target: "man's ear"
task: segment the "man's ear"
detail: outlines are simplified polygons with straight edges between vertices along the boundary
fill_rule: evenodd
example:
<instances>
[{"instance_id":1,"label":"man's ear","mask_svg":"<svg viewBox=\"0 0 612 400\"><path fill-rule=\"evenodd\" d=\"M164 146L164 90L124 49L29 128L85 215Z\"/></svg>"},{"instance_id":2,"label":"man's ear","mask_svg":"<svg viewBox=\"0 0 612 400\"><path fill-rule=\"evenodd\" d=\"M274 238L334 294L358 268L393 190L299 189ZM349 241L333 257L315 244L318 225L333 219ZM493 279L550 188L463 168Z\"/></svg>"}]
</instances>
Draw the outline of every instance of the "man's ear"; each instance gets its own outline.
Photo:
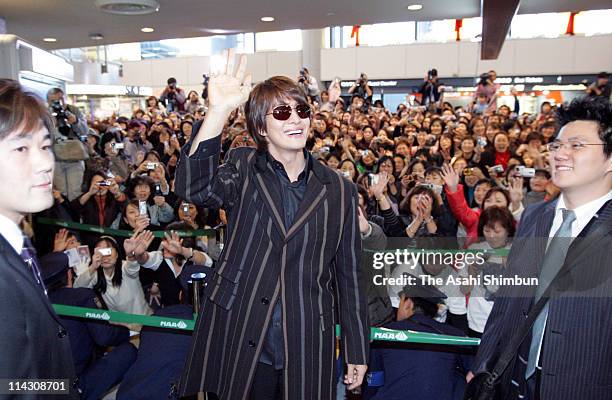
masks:
<instances>
[{"instance_id":1,"label":"man's ear","mask_svg":"<svg viewBox=\"0 0 612 400\"><path fill-rule=\"evenodd\" d=\"M612 154L610 154L607 158L606 163L605 161L606 165L605 170L606 174L611 173L612 173Z\"/></svg>"}]
</instances>

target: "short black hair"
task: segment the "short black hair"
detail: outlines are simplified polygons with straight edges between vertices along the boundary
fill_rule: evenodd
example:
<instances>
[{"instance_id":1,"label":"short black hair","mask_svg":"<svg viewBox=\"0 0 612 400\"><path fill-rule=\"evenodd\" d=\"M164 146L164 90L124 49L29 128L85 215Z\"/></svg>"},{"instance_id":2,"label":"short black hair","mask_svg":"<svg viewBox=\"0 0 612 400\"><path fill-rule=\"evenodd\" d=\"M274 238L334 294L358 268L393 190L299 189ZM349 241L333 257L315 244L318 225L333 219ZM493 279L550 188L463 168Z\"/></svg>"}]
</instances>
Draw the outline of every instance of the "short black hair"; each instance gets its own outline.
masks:
<instances>
[{"instance_id":1,"label":"short black hair","mask_svg":"<svg viewBox=\"0 0 612 400\"><path fill-rule=\"evenodd\" d=\"M172 84L176 84L177 82L177 81L174 77L170 77L167 81L168 86L169 85Z\"/></svg>"},{"instance_id":2,"label":"short black hair","mask_svg":"<svg viewBox=\"0 0 612 400\"><path fill-rule=\"evenodd\" d=\"M598 133L599 137L604 143L604 152L607 158L612 154L612 105L609 100L599 97L592 97L582 96L574 99L569 105L558 108L557 113L557 118L561 127L571 122L580 120L585 121L592 121L598 123Z\"/></svg>"},{"instance_id":3,"label":"short black hair","mask_svg":"<svg viewBox=\"0 0 612 400\"><path fill-rule=\"evenodd\" d=\"M478 225L478 233L479 237L484 237L484 228L494 226L496 222L500 223L508 233L508 237L513 237L515 233L515 221L512 214L507 207L491 206L485 210L484 209L480 215Z\"/></svg>"}]
</instances>

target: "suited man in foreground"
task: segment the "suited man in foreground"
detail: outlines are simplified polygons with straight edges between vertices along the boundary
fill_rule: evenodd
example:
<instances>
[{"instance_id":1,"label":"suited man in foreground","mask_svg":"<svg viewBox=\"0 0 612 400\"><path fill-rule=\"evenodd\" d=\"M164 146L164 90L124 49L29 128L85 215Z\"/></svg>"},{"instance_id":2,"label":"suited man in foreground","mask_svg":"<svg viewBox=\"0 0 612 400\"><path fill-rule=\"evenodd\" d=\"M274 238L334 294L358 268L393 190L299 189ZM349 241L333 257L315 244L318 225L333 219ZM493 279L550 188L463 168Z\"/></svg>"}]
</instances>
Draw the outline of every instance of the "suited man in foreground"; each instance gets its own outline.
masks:
<instances>
[{"instance_id":1,"label":"suited man in foreground","mask_svg":"<svg viewBox=\"0 0 612 400\"><path fill-rule=\"evenodd\" d=\"M49 395L44 398L78 398L75 382L69 339L66 330L52 308L41 277L37 259L30 242L18 226L26 214L39 212L53 205L52 186L54 163L50 133L54 127L46 108L33 94L24 92L17 82L10 80L0 80L0 185L3 189L0 198L0 328L0 379L68 379L63 394ZM0 398L34 399L40 397L41 393L20 394L14 396L1 387Z\"/></svg>"},{"instance_id":2,"label":"suited man in foreground","mask_svg":"<svg viewBox=\"0 0 612 400\"><path fill-rule=\"evenodd\" d=\"M476 374L492 368L500 351L525 319L526 315L565 262L570 268L561 272L557 282L553 283L550 297L503 379L500 389L510 398L569 400L574 399L612 399L612 347L608 344L612 333L612 282L610 264L612 256L612 107L606 100L584 98L578 99L559 111L561 130L549 145L552 180L562 191L557 201L536 203L523 213L508 261L508 276L539 277L538 286L505 286L501 288L487 323L472 372L468 374L468 382Z\"/></svg>"},{"instance_id":3,"label":"suited man in foreground","mask_svg":"<svg viewBox=\"0 0 612 400\"><path fill-rule=\"evenodd\" d=\"M303 92L294 81L285 77L271 77L250 90L250 76L245 77L246 59L243 55L234 73L234 55L230 49L225 74L211 77L209 84L209 109L203 124L194 126L194 140L183 148L175 182L178 195L199 206L225 209L228 216L226 240L218 265L208 284L194 334L194 341L178 391L184 396L200 392L214 392L223 400L265 399L306 400L328 400L333 398L335 385L335 324L338 316L342 331L342 350L348 371L345 381L351 391L360 385L366 370L369 348L369 333L365 293L360 286L360 236L357 213L357 191L353 184L317 161L304 149L310 124L310 108ZM250 133L256 138L258 149L243 147L228 151L223 165L219 166L220 136L229 113L246 100L245 113Z\"/></svg>"}]
</instances>

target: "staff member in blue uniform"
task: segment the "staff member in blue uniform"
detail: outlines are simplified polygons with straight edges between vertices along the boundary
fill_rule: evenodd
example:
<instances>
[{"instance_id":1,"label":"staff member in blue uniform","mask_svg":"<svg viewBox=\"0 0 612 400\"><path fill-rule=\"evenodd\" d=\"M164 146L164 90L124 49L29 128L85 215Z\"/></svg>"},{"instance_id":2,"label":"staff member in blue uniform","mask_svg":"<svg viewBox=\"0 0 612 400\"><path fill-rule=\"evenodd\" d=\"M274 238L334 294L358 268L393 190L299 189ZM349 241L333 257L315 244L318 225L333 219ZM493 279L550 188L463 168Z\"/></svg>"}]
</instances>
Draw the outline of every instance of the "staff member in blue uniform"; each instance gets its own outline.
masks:
<instances>
[{"instance_id":1,"label":"staff member in blue uniform","mask_svg":"<svg viewBox=\"0 0 612 400\"><path fill-rule=\"evenodd\" d=\"M465 381L461 373L467 370L469 357L448 346L404 343L399 344L379 342L372 350L368 385L365 398L372 400L432 400L453 400L462 398ZM397 314L397 320L386 325L390 329L415 331L457 336L465 336L461 330L434 320L438 307L446 296L433 286L420 284L421 280L417 278L414 285L406 285L399 294L400 302Z\"/></svg>"},{"instance_id":2,"label":"staff member in blue uniform","mask_svg":"<svg viewBox=\"0 0 612 400\"><path fill-rule=\"evenodd\" d=\"M61 317L62 323L68 333L75 371L78 378L78 387L81 394L81 399L99 399L110 389L121 381L125 373L135 361L137 350L129 341L129 330L124 327L112 325L105 321L68 317ZM55 252L42 257L40 261L42 277L47 288L49 298L53 304L59 304L91 308L99 308L100 303L92 289L67 287L72 272L68 267L67 255L60 252ZM103 356L96 356L107 347L114 347L111 351L106 352Z\"/></svg>"}]
</instances>

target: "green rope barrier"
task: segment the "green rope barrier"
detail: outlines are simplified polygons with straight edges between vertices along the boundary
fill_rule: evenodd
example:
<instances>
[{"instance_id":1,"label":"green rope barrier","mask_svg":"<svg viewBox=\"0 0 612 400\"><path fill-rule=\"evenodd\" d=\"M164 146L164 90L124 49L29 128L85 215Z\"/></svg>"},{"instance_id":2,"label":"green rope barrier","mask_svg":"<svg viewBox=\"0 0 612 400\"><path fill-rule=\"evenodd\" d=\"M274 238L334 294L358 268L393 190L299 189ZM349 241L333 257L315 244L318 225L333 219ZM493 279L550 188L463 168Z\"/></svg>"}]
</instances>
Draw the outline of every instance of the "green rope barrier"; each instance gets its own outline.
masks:
<instances>
[{"instance_id":1,"label":"green rope barrier","mask_svg":"<svg viewBox=\"0 0 612 400\"><path fill-rule=\"evenodd\" d=\"M133 235L133 231L115 229L93 225L59 220L43 217L39 217L35 220L40 224L58 226L65 228L112 236L125 237L130 237ZM182 237L196 237L203 236L214 237L217 232L213 229L198 229L200 230L186 231L176 231ZM164 238L164 231L152 231L153 235L158 238Z\"/></svg>"},{"instance_id":2,"label":"green rope barrier","mask_svg":"<svg viewBox=\"0 0 612 400\"><path fill-rule=\"evenodd\" d=\"M114 322L127 323L131 323L154 327L192 331L195 326L195 320L131 314L108 310L53 304L54 309L58 315ZM436 334L406 330L395 330L384 328L371 328L370 336L371 340L382 341L435 344L452 345L479 345L481 339ZM336 336L340 336L340 326L336 324Z\"/></svg>"}]
</instances>

